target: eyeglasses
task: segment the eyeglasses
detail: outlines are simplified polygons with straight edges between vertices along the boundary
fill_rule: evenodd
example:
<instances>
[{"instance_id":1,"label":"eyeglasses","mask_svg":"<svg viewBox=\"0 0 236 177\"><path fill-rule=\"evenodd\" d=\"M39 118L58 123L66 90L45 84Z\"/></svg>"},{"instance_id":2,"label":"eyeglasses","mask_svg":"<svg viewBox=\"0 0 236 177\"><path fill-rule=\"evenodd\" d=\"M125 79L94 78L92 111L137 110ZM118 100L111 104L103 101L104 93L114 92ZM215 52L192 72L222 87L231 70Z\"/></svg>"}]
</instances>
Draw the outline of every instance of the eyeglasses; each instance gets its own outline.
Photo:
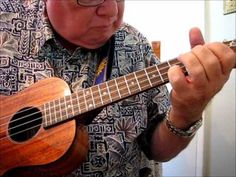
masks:
<instances>
[{"instance_id":1,"label":"eyeglasses","mask_svg":"<svg viewBox=\"0 0 236 177\"><path fill-rule=\"evenodd\" d=\"M77 4L81 6L88 7L94 7L99 5L105 2L105 0L77 0ZM123 1L125 0L116 0L118 2Z\"/></svg>"}]
</instances>

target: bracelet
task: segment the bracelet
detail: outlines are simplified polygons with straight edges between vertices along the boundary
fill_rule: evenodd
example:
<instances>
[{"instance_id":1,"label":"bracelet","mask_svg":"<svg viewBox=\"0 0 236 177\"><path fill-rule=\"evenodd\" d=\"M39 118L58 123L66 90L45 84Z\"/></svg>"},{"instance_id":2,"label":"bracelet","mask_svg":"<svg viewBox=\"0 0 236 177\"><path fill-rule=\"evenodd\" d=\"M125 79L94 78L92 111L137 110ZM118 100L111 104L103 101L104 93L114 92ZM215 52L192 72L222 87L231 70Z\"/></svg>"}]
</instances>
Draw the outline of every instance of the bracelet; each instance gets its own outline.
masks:
<instances>
[{"instance_id":1,"label":"bracelet","mask_svg":"<svg viewBox=\"0 0 236 177\"><path fill-rule=\"evenodd\" d=\"M169 120L171 107L170 107L167 112L166 115L165 119L166 125L169 130L176 135L181 137L188 138L194 136L199 128L201 127L202 123L202 118L199 120L193 123L189 128L185 129L180 129L174 126L172 122Z\"/></svg>"}]
</instances>

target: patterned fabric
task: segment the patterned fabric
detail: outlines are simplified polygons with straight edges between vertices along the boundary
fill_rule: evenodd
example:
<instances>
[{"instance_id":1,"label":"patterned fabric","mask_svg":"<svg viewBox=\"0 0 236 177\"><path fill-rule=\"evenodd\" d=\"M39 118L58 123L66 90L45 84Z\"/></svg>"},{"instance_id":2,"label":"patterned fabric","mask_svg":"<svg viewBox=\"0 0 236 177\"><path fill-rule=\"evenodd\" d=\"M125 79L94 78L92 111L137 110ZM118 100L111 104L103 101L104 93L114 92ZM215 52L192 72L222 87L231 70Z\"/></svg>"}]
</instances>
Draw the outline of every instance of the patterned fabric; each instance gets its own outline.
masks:
<instances>
[{"instance_id":1,"label":"patterned fabric","mask_svg":"<svg viewBox=\"0 0 236 177\"><path fill-rule=\"evenodd\" d=\"M28 87L39 80L51 77L57 77L61 78L67 82L73 92L89 87L93 84L100 57L100 53L101 49L93 50L89 50L78 47L73 53L62 47L53 34L49 21L44 15L45 5L43 1L39 0L1 0L0 5L0 94L11 95L16 93ZM157 177L160 173L160 169L152 170L159 168L158 163L148 159L145 153L149 151L150 139L146 136L153 132L147 129L155 121L155 125L162 120L162 116L166 111L169 104L168 92L165 86L159 87L110 105L104 108L87 127L89 135L89 152L87 156L87 160L76 170L66 177L137 177L142 176ZM110 79L125 75L132 72L142 69L158 62L147 40L135 29L127 24L123 24L115 34L114 55Z\"/></svg>"}]
</instances>

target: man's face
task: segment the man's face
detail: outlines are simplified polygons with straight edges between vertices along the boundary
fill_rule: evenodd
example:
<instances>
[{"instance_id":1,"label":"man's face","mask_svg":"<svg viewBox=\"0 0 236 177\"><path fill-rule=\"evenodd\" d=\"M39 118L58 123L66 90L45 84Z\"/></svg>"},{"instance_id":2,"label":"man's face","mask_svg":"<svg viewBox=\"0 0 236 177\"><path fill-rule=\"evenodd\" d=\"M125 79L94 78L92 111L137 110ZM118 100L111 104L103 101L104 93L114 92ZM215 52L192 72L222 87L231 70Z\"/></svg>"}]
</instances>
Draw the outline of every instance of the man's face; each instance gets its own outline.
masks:
<instances>
[{"instance_id":1,"label":"man's face","mask_svg":"<svg viewBox=\"0 0 236 177\"><path fill-rule=\"evenodd\" d=\"M81 46L86 48L93 49L97 48L103 45L111 36L115 32L122 22L124 10L124 1L109 0L105 0L105 2L95 7L83 7L77 4L77 0L46 0L46 8L47 14L52 25L54 29L58 34L71 43Z\"/></svg>"}]
</instances>

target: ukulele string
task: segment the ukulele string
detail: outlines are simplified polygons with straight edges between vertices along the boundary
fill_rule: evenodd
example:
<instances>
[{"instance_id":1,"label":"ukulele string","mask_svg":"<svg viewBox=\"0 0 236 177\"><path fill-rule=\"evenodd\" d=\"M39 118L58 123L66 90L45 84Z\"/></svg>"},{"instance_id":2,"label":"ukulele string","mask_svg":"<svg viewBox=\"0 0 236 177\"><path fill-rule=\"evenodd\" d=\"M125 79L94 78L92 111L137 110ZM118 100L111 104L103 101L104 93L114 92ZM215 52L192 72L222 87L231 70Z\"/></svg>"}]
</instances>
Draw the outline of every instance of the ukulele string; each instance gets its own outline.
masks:
<instances>
[{"instance_id":1,"label":"ukulele string","mask_svg":"<svg viewBox=\"0 0 236 177\"><path fill-rule=\"evenodd\" d=\"M29 108L22 110L21 110L18 112L17 113L19 114L32 110L32 109L30 106ZM20 118L13 121L11 122L14 122L22 119L28 116L31 116L35 114L35 113L39 113L40 112L35 112L32 114L28 114L27 116L23 117ZM14 114L10 115L7 115L3 117L0 118L0 120L2 120L6 118L10 117ZM164 67L160 69L160 71L168 68L169 66L168 67ZM9 124L7 123L3 124L0 125L1 126L2 126L6 124ZM162 75L166 74L168 73L164 73ZM124 82L122 83L121 81L122 85L123 83L127 84ZM140 79L142 77L141 75ZM111 94L113 93L111 92L110 92ZM128 79L127 82L129 81ZM154 72L156 72L155 70Z\"/></svg>"},{"instance_id":2,"label":"ukulele string","mask_svg":"<svg viewBox=\"0 0 236 177\"><path fill-rule=\"evenodd\" d=\"M40 120L43 117L38 117L40 118L34 119L32 120L16 126L10 128L9 130L13 130L14 129L22 126L33 122L36 121ZM21 130L23 131L19 131L16 133L10 135L14 136L28 130L33 129L37 127L41 126L41 124L37 124L39 125L36 125L27 129ZM38 112L35 112L31 114L29 114L20 118L16 119L11 122L14 122L19 121L35 114L40 113L40 111L36 111ZM147 76L145 75L147 74L145 74L138 76L137 80L138 79L139 79ZM20 111L22 113L30 110L33 108L30 108ZM170 67L168 66L166 67L160 68L160 71L166 69ZM81 113L82 111L83 110L87 110L87 108L83 108L82 110L81 108ZM6 122L5 124L1 124L0 126L3 126L7 124ZM125 88L126 88L128 87L125 87L118 89L121 90ZM7 116L3 117L0 118L0 119L4 119L5 117L9 117ZM101 96L96 96L95 99L100 97ZM166 72L161 75L163 75L167 74L167 72ZM120 82L123 83L125 85L127 84L124 82ZM92 97L91 97L89 101L93 100L92 99ZM162 82L162 81L161 79L161 83L157 83L158 84L161 84ZM180 62L179 62L175 64L180 64ZM183 68L185 67L181 66L179 67ZM6 131L1 131L3 132L0 132L1 133L5 132ZM141 84L142 84L142 82L138 82ZM162 79L167 79L168 78L164 78ZM159 82L160 82L160 80L156 81ZM110 92L111 94L114 92ZM155 71L154 71L155 73L157 72ZM149 73L152 74L152 72ZM146 80L143 81L146 82ZM2 138L0 139L1 141L2 139ZM129 81L128 79L127 82ZM98 95L100 94L95 94ZM156 83L153 83L155 84L156 84ZM138 88L137 90L139 90ZM102 89L101 91L103 91ZM47 122L49 122L48 120ZM85 104L86 106L86 103Z\"/></svg>"},{"instance_id":3,"label":"ukulele string","mask_svg":"<svg viewBox=\"0 0 236 177\"><path fill-rule=\"evenodd\" d=\"M233 44L232 42L230 43L224 43L232 49L235 50L235 39ZM41 124L40 124L38 125L37 125L28 129L22 130L22 132L15 133L14 135L21 133L24 131L27 131L34 128L41 126ZM12 122L21 120L29 116L29 115L22 117L18 119L12 121ZM20 113L25 112L23 111L28 111L32 109L33 108L29 108L27 109L29 110L25 109L24 110L17 112ZM7 118L12 115L6 115L5 117L1 117L0 120L3 119ZM183 70L184 67L181 65L180 64L182 63L178 62L175 64L180 65L180 66ZM22 125L24 124L19 125L14 127L10 127L13 129ZM6 125L7 123L3 124L1 124L0 127ZM0 131L0 134L5 132L6 131L2 131L1 133ZM7 137L4 137L0 139L1 140ZM39 119L38 117L38 120L42 118L41 116ZM36 120L34 119L33 121L37 121L37 118ZM162 67L160 70L160 72L162 68L163 69ZM35 112L38 113L40 112ZM160 64L162 64L161 62ZM32 122L31 120L30 122Z\"/></svg>"},{"instance_id":4,"label":"ukulele string","mask_svg":"<svg viewBox=\"0 0 236 177\"><path fill-rule=\"evenodd\" d=\"M29 116L31 116L35 114L35 112L33 114L28 114L28 115L15 120L14 121L18 121L23 119ZM22 112L28 111L33 108L29 108L28 110L24 110L22 111L21 114ZM0 125L0 126L3 126L4 124ZM142 76L137 79L140 79ZM163 69L166 69L166 68L163 68ZM163 75L168 73L165 73ZM36 113L39 113L39 112L36 112ZM29 122L32 122L32 121L29 121ZM12 128L15 128L15 127L12 127ZM120 90L122 90L122 88ZM1 119L3 119L2 117ZM22 123L21 125L23 125ZM20 125L18 125L19 127ZM126 80L129 81L129 80ZM142 83L142 82L139 82ZM112 95L112 92L111 92ZM100 97L97 97L100 98ZM26 122L26 123L28 123ZM146 81L146 80L145 81ZM67 101L66 101L67 102ZM12 121L13 122L13 121Z\"/></svg>"}]
</instances>

